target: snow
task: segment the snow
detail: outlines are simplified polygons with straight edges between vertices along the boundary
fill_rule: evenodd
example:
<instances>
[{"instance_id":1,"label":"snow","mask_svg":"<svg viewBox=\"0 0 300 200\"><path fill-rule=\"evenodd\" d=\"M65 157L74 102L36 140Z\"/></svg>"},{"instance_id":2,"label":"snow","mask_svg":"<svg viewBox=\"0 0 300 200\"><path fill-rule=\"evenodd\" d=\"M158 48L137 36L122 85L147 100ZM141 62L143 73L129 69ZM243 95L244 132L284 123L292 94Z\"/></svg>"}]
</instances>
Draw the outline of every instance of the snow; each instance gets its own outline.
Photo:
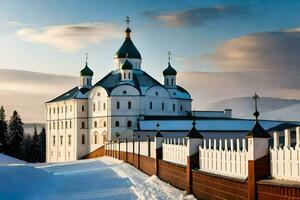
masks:
<instances>
[{"instance_id":1,"label":"snow","mask_svg":"<svg viewBox=\"0 0 300 200\"><path fill-rule=\"evenodd\" d=\"M10 165L19 161L11 162L0 165L0 199L80 199L138 199L142 200L147 199L196 199L191 195L185 195L185 193L165 183L155 176L150 177L128 164L118 160L108 157L76 161L68 163L50 164L26 164L14 166ZM0 163L4 163L8 160L7 156L0 155Z\"/></svg>"},{"instance_id":2,"label":"snow","mask_svg":"<svg viewBox=\"0 0 300 200\"><path fill-rule=\"evenodd\" d=\"M9 165L7 164L13 165L22 164L26 163L26 162L19 160L15 158L13 158L4 154L1 154L0 152L0 166L3 165Z\"/></svg>"}]
</instances>

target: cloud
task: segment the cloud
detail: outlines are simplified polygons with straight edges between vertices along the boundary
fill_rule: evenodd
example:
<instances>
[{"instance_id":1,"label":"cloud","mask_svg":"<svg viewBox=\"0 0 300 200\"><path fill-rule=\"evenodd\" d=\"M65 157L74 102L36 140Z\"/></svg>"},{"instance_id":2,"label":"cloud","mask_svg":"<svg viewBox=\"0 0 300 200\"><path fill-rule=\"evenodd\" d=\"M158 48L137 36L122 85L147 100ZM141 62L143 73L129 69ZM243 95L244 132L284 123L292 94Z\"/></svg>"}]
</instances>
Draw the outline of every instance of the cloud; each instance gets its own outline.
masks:
<instances>
[{"instance_id":1,"label":"cloud","mask_svg":"<svg viewBox=\"0 0 300 200\"><path fill-rule=\"evenodd\" d=\"M163 22L165 26L170 28L186 26L197 26L206 24L209 21L214 20L212 19L222 18L226 16L241 15L245 13L245 12L242 8L233 6L225 5L219 5L219 6L199 8L186 9L186 10L171 12L146 11L142 13L143 16Z\"/></svg>"},{"instance_id":2,"label":"cloud","mask_svg":"<svg viewBox=\"0 0 300 200\"><path fill-rule=\"evenodd\" d=\"M65 76L42 73L24 71L16 70L10 70L0 69L0 106L2 105L5 107L7 115L11 115L13 110L17 110L20 114L24 122L44 122L45 112L45 102L50 100L78 85L78 78L71 76Z\"/></svg>"},{"instance_id":3,"label":"cloud","mask_svg":"<svg viewBox=\"0 0 300 200\"><path fill-rule=\"evenodd\" d=\"M78 24L63 25L46 27L40 29L34 28L24 28L17 31L17 35L26 41L30 42L41 43L47 44L52 46L58 48L63 51L72 51L81 49L86 47L91 44L96 44L112 38L117 38L121 37L122 31L116 26L112 24L104 23L82 23Z\"/></svg>"},{"instance_id":4,"label":"cloud","mask_svg":"<svg viewBox=\"0 0 300 200\"><path fill-rule=\"evenodd\" d=\"M300 72L300 61L299 57L300 53L300 28L296 28L292 29L273 32L265 32L253 34L236 38L226 41L213 53L204 56L200 56L195 58L187 59L186 63L190 65L197 65L197 63L206 63L217 70L224 71L247 71L251 70L268 71L296 71Z\"/></svg>"}]
</instances>

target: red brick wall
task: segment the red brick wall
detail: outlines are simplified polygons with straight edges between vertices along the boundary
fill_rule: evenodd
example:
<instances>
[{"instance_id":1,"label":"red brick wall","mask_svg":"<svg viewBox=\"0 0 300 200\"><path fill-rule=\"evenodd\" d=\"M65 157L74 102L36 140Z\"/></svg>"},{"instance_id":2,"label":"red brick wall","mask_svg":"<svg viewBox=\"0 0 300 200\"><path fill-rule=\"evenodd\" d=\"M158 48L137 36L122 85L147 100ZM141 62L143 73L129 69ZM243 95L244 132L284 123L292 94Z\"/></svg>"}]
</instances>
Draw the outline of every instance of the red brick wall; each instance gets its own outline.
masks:
<instances>
[{"instance_id":1,"label":"red brick wall","mask_svg":"<svg viewBox=\"0 0 300 200\"><path fill-rule=\"evenodd\" d=\"M168 162L167 161L159 160L159 178L168 183L180 189L184 190L186 186L186 167L178 165Z\"/></svg>"},{"instance_id":2,"label":"red brick wall","mask_svg":"<svg viewBox=\"0 0 300 200\"><path fill-rule=\"evenodd\" d=\"M105 154L105 147L103 146L86 155L81 158L83 159L94 158L104 156Z\"/></svg>"},{"instance_id":3,"label":"red brick wall","mask_svg":"<svg viewBox=\"0 0 300 200\"><path fill-rule=\"evenodd\" d=\"M194 196L200 199L210 200L213 199L220 199L240 200L247 199L247 183L236 180L233 180L225 178L215 176L205 173L198 171L193 171L192 174L192 180L193 184L192 189Z\"/></svg>"},{"instance_id":4,"label":"red brick wall","mask_svg":"<svg viewBox=\"0 0 300 200\"><path fill-rule=\"evenodd\" d=\"M289 186L289 188L286 184L286 186L272 185L269 183L267 183L269 184L263 183L267 181L259 181L258 184L257 189L258 187L258 199L261 200L285 200L283 199L290 200L300 200L300 189L299 184L297 184L298 186L297 187Z\"/></svg>"},{"instance_id":5,"label":"red brick wall","mask_svg":"<svg viewBox=\"0 0 300 200\"><path fill-rule=\"evenodd\" d=\"M150 176L155 174L155 159L153 158L141 155L140 158L140 170L141 170Z\"/></svg>"}]
</instances>

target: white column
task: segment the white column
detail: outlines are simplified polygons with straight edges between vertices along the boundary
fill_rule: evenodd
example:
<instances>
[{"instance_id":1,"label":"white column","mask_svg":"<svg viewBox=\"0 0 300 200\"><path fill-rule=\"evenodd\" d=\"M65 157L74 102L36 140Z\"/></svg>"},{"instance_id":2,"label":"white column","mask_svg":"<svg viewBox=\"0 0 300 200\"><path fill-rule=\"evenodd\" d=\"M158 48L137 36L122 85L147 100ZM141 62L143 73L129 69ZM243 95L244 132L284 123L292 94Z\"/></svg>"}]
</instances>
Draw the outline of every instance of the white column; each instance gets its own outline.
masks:
<instances>
[{"instance_id":1,"label":"white column","mask_svg":"<svg viewBox=\"0 0 300 200\"><path fill-rule=\"evenodd\" d=\"M273 134L273 141L274 145L273 143L273 149L278 149L279 147L279 134L276 130Z\"/></svg>"},{"instance_id":2,"label":"white column","mask_svg":"<svg viewBox=\"0 0 300 200\"><path fill-rule=\"evenodd\" d=\"M285 136L285 144L284 148L290 148L291 142L290 133L290 129L286 129L284 130Z\"/></svg>"},{"instance_id":3,"label":"white column","mask_svg":"<svg viewBox=\"0 0 300 200\"><path fill-rule=\"evenodd\" d=\"M299 126L297 127L296 128L296 144L295 149L298 148L300 148L300 126Z\"/></svg>"}]
</instances>

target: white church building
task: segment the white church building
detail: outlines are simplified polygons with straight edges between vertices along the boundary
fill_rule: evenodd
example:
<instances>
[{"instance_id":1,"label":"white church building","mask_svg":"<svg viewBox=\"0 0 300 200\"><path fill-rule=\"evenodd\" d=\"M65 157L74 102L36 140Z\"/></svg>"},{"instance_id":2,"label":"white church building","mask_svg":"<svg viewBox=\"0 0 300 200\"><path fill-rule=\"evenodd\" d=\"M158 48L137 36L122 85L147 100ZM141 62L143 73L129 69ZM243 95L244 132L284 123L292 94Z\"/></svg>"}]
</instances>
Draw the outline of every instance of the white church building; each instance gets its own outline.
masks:
<instances>
[{"instance_id":1,"label":"white church building","mask_svg":"<svg viewBox=\"0 0 300 200\"><path fill-rule=\"evenodd\" d=\"M75 160L89 153L102 146L106 140L114 139L118 134L122 137L128 137L132 136L132 130L138 129L139 119L143 119L143 116L186 116L190 114L192 100L190 94L183 88L177 85L176 80L176 71L169 62L167 67L163 70L164 84L162 84L145 72L142 68L142 57L132 41L130 36L131 31L128 26L125 32L125 40L114 56L114 69L108 74L92 85L93 73L87 62L84 68L80 72L80 81L79 85L61 95L46 103L47 145L47 162L59 162Z\"/></svg>"},{"instance_id":2,"label":"white church building","mask_svg":"<svg viewBox=\"0 0 300 200\"><path fill-rule=\"evenodd\" d=\"M142 69L142 57L137 49L131 39L131 31L128 26L125 32L125 40L114 56L114 69L108 74L94 84L92 80L94 74L87 62L84 68L80 72L80 80L79 85L46 103L46 162L63 162L77 160L103 146L106 140L113 140L117 137L122 139L127 138L131 138L138 135L140 139L147 136L153 137L156 133L158 122L160 125L160 132L164 137L175 136L185 137L186 133L191 129L193 119L197 122L197 129L205 138L243 138L252 128L256 121L249 119L236 119L231 117L231 109L226 109L223 111L192 111L192 98L188 91L176 84L176 77L177 73L170 63L170 59L167 67L163 70L164 82L163 84L153 78ZM259 120L264 129L272 131L296 125L289 122L263 120Z\"/></svg>"}]
</instances>

